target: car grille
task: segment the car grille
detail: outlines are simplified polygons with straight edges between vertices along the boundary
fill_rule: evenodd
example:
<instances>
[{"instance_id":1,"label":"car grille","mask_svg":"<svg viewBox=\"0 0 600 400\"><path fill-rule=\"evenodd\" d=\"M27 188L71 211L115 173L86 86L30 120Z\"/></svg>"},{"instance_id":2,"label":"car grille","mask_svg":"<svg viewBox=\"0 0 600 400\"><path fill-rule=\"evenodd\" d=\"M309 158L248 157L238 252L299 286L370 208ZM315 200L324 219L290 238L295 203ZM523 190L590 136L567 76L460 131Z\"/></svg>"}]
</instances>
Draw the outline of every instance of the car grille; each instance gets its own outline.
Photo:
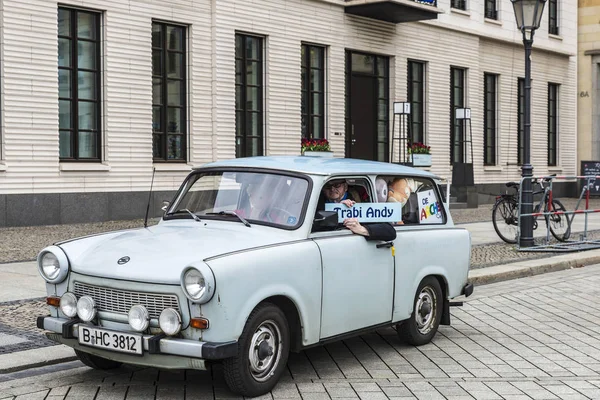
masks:
<instances>
[{"instance_id":1,"label":"car grille","mask_svg":"<svg viewBox=\"0 0 600 400\"><path fill-rule=\"evenodd\" d=\"M74 289L74 293L78 298L85 295L92 297L99 311L113 312L127 315L131 307L138 304L146 307L151 318L159 318L161 312L166 308L172 308L179 311L178 298L174 295L149 293L134 292L116 289L94 286L78 282L75 282Z\"/></svg>"}]
</instances>

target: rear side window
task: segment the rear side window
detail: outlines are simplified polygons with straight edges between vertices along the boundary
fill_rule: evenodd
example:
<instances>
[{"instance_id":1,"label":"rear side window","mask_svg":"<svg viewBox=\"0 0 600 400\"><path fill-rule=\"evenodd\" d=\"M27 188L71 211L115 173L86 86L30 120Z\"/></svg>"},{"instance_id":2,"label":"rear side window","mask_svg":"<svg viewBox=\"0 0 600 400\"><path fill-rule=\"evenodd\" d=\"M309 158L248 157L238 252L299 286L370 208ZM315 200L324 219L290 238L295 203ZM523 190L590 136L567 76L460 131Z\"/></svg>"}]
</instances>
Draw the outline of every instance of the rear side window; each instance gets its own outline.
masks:
<instances>
[{"instance_id":1,"label":"rear side window","mask_svg":"<svg viewBox=\"0 0 600 400\"><path fill-rule=\"evenodd\" d=\"M442 225L446 223L446 216L444 210L443 204L440 198L434 182L429 179L397 175L399 176L378 176L376 182L377 202L401 203L402 207L402 221L398 221L395 225L431 225L433 224Z\"/></svg>"}]
</instances>

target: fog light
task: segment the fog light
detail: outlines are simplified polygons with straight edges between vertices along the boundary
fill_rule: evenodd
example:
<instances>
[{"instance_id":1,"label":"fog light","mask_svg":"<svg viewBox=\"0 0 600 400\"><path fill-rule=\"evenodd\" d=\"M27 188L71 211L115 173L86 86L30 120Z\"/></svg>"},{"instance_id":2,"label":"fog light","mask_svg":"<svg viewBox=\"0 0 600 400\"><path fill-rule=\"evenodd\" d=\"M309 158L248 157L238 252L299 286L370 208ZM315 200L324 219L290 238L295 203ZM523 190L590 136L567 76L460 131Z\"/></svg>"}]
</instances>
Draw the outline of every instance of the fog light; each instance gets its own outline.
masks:
<instances>
[{"instance_id":1,"label":"fog light","mask_svg":"<svg viewBox=\"0 0 600 400\"><path fill-rule=\"evenodd\" d=\"M77 303L77 314L82 321L88 322L94 319L97 311L94 300L89 296L82 296Z\"/></svg>"},{"instance_id":2,"label":"fog light","mask_svg":"<svg viewBox=\"0 0 600 400\"><path fill-rule=\"evenodd\" d=\"M167 308L162 311L159 318L159 325L161 329L166 335L171 336L175 335L179 333L181 329L181 317L177 311L171 308Z\"/></svg>"},{"instance_id":3,"label":"fog light","mask_svg":"<svg viewBox=\"0 0 600 400\"><path fill-rule=\"evenodd\" d=\"M60 309L65 316L72 318L77 315L77 298L73 293L67 292L60 297Z\"/></svg>"},{"instance_id":4,"label":"fog light","mask_svg":"<svg viewBox=\"0 0 600 400\"><path fill-rule=\"evenodd\" d=\"M136 331L141 332L145 331L148 327L150 322L149 314L146 308L142 305L135 305L129 310L128 317L129 325Z\"/></svg>"}]
</instances>

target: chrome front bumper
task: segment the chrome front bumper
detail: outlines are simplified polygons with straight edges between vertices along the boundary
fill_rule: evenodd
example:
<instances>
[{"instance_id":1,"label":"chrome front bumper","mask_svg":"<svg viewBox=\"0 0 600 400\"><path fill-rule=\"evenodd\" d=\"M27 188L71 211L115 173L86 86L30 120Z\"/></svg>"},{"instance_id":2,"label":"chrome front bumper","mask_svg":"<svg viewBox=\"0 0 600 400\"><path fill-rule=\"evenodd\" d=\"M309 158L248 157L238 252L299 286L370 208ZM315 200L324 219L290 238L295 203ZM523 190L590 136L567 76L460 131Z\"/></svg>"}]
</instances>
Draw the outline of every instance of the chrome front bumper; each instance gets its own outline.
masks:
<instances>
[{"instance_id":1,"label":"chrome front bumper","mask_svg":"<svg viewBox=\"0 0 600 400\"><path fill-rule=\"evenodd\" d=\"M78 341L78 327L82 322L75 320L45 316L39 316L37 320L37 327L54 333L47 336L54 341L66 344L79 350L112 359L118 359L118 361L129 362L134 364L153 365L147 362L140 362L142 358L159 355L179 356L197 360L195 369L204 369L204 360L217 360L232 357L237 354L237 341L221 343L215 343L176 338L170 338L163 335L142 335L143 357L135 355L121 354L94 347L80 345ZM202 368L197 362L201 362ZM165 365L154 365L158 367Z\"/></svg>"}]
</instances>

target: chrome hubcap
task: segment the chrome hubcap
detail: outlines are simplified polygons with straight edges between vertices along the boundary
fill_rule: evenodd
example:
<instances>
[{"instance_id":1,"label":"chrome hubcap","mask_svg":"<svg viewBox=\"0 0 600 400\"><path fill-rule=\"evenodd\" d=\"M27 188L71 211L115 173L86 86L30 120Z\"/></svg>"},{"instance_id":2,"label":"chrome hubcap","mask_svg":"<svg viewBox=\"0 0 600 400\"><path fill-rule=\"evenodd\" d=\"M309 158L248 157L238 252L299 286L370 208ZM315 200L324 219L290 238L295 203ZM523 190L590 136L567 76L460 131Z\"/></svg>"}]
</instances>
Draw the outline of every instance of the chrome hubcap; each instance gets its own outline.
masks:
<instances>
[{"instance_id":1,"label":"chrome hubcap","mask_svg":"<svg viewBox=\"0 0 600 400\"><path fill-rule=\"evenodd\" d=\"M281 334L276 322L269 320L262 323L253 334L249 350L249 361L251 373L256 380L260 382L266 381L272 374L279 362L281 351Z\"/></svg>"},{"instance_id":2,"label":"chrome hubcap","mask_svg":"<svg viewBox=\"0 0 600 400\"><path fill-rule=\"evenodd\" d=\"M419 295L415 308L415 319L419 333L426 335L432 330L436 316L438 311L436 307L437 301L436 293L431 286L424 287Z\"/></svg>"}]
</instances>

